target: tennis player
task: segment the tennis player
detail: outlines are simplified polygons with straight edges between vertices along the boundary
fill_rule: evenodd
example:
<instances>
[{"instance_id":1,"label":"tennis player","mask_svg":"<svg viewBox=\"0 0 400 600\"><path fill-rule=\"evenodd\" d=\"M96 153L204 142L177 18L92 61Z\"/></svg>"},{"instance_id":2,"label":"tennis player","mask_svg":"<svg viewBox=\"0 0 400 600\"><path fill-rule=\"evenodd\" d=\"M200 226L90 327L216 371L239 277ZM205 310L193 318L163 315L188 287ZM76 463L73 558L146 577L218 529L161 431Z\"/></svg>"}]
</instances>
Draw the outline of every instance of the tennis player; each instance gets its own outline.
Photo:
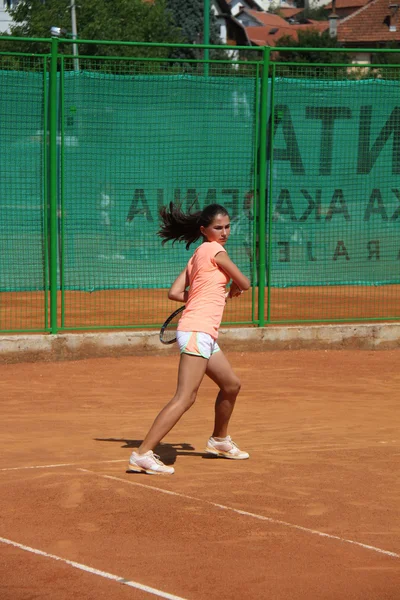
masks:
<instances>
[{"instance_id":1,"label":"tennis player","mask_svg":"<svg viewBox=\"0 0 400 600\"><path fill-rule=\"evenodd\" d=\"M208 375L220 388L215 403L215 420L213 432L207 443L206 452L219 457L238 460L249 458L249 454L239 449L228 434L228 426L241 385L226 357L217 344L218 333L225 305L226 286L230 281L229 298L235 298L250 287L250 281L230 259L225 249L230 233L230 218L226 208L217 204L209 205L201 212L185 213L172 203L160 210L162 223L158 234L163 240L163 244L170 240L186 242L186 248L201 238L203 242L195 251L185 268L176 279L169 290L168 298L187 304L177 327L177 341L181 353L176 394L157 416L141 445L130 457L128 471L156 474L174 474L174 468L163 464L153 450L193 404L204 375Z\"/></svg>"}]
</instances>

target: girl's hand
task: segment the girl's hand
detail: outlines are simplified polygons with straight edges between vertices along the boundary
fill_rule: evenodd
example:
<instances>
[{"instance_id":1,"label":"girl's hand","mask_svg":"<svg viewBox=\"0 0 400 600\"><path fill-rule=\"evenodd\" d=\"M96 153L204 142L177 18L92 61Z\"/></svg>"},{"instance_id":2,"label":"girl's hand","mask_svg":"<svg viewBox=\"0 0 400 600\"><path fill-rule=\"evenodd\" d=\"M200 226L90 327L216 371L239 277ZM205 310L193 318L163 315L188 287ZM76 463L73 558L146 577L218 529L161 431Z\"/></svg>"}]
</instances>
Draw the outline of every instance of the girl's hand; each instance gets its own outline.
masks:
<instances>
[{"instance_id":1,"label":"girl's hand","mask_svg":"<svg viewBox=\"0 0 400 600\"><path fill-rule=\"evenodd\" d=\"M235 282L232 282L232 283L229 289L229 298L237 297L243 293L243 289L242 291Z\"/></svg>"}]
</instances>

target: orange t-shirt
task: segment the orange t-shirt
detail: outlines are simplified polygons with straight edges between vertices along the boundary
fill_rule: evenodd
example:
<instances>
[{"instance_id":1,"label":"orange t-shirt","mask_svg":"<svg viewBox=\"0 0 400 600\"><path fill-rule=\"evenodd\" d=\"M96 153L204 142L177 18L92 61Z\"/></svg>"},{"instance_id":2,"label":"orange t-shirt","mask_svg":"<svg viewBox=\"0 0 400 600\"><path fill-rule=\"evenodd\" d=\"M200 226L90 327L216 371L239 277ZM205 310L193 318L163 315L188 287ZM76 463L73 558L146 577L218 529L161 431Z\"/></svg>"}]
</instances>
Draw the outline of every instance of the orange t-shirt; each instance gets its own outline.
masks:
<instances>
[{"instance_id":1,"label":"orange t-shirt","mask_svg":"<svg viewBox=\"0 0 400 600\"><path fill-rule=\"evenodd\" d=\"M217 241L203 242L196 250L186 266L190 285L187 304L177 327L178 331L192 331L209 333L215 340L218 336L218 330L221 322L225 304L225 295L226 285L231 279L217 264L214 257L220 252L226 251Z\"/></svg>"}]
</instances>

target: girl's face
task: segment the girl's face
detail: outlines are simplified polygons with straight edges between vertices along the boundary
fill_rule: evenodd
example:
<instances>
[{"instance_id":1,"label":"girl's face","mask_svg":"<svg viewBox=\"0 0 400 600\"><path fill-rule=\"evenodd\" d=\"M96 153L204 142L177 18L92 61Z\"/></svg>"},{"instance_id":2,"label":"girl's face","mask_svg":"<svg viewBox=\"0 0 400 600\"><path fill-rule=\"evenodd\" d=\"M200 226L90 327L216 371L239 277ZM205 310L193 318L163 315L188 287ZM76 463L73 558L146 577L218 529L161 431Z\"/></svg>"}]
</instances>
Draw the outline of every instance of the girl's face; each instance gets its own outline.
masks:
<instances>
[{"instance_id":1,"label":"girl's face","mask_svg":"<svg viewBox=\"0 0 400 600\"><path fill-rule=\"evenodd\" d=\"M228 215L217 214L213 221L207 227L201 226L200 230L202 234L207 240L209 242L216 241L220 244L224 246L229 238L230 232L230 219Z\"/></svg>"}]
</instances>

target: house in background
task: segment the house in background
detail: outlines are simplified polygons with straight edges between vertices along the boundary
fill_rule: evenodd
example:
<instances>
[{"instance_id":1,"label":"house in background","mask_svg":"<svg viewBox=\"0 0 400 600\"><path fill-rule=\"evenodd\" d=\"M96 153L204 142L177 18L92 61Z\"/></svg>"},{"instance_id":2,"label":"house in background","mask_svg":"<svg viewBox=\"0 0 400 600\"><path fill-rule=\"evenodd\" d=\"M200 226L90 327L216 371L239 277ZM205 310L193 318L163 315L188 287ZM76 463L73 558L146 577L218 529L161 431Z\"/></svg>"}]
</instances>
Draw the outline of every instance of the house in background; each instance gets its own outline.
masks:
<instances>
[{"instance_id":1,"label":"house in background","mask_svg":"<svg viewBox=\"0 0 400 600\"><path fill-rule=\"evenodd\" d=\"M284 8L295 9L296 7L293 0L234 0L228 0L232 16L236 16L242 9L249 9L264 12Z\"/></svg>"},{"instance_id":2,"label":"house in background","mask_svg":"<svg viewBox=\"0 0 400 600\"><path fill-rule=\"evenodd\" d=\"M367 64L371 62L371 55L374 48L381 48L389 45L400 48L400 0L336 0L333 6L328 4L328 14L332 9L337 15L335 36L344 49L358 48L366 48L365 52L352 53L352 63ZM303 11L292 9L280 9L277 14L244 8L237 14L236 18L244 28L248 39L251 45L264 46L275 46L278 40L284 36L289 36L297 40L299 31L310 30L317 30L320 34L330 31L330 20L318 21L304 18Z\"/></svg>"},{"instance_id":3,"label":"house in background","mask_svg":"<svg viewBox=\"0 0 400 600\"><path fill-rule=\"evenodd\" d=\"M234 60L239 58L234 46L275 46L278 40L288 35L297 41L300 30L315 30L322 33L330 30L329 20L321 21L304 18L304 9L296 8L293 1L277 0L211 0L211 10L216 20L222 44L227 45L227 54ZM371 63L371 53L367 49L381 48L388 44L395 45L400 43L400 0L332 0L328 3L324 0L305 0L305 6L311 8L326 7L328 14L332 11L336 14L336 36L339 43L345 48L366 48L365 52L354 53L353 63ZM8 9L17 5L20 0L0 0L0 32L9 32L11 21ZM268 6L276 12L267 12Z\"/></svg>"},{"instance_id":4,"label":"house in background","mask_svg":"<svg viewBox=\"0 0 400 600\"><path fill-rule=\"evenodd\" d=\"M298 32L302 30L316 30L320 32L325 31L329 26L328 21L316 21L309 19L304 23L300 24L293 21L293 15L287 19L279 15L267 12L259 12L248 9L244 9L235 17L242 25L246 32L247 37L252 45L261 46L275 46L278 40L285 36L289 36L296 40L298 39Z\"/></svg>"},{"instance_id":5,"label":"house in background","mask_svg":"<svg viewBox=\"0 0 400 600\"><path fill-rule=\"evenodd\" d=\"M234 17L244 8L262 11L268 10L270 4L270 0L227 0L229 7L231 15Z\"/></svg>"},{"instance_id":6,"label":"house in background","mask_svg":"<svg viewBox=\"0 0 400 600\"><path fill-rule=\"evenodd\" d=\"M222 44L232 47L226 51L231 60L236 60L239 58L238 51L235 50L235 46L246 46L250 45L245 31L241 24L232 16L229 2L225 0L211 0L210 9L215 19L218 29L220 39Z\"/></svg>"},{"instance_id":7,"label":"house in background","mask_svg":"<svg viewBox=\"0 0 400 600\"><path fill-rule=\"evenodd\" d=\"M335 9L335 12L340 19L341 19L350 15L368 3L371 0L336 0L334 3L335 6L333 7L333 3L331 0L325 7L327 11L332 12L333 8Z\"/></svg>"},{"instance_id":8,"label":"house in background","mask_svg":"<svg viewBox=\"0 0 400 600\"><path fill-rule=\"evenodd\" d=\"M400 3L392 2L389 0L370 0L365 5L343 19L338 20L337 25L337 39L346 49L357 48L381 48L389 44L395 45L400 43ZM371 62L371 52L367 52L354 53L353 62L360 64L367 64Z\"/></svg>"},{"instance_id":9,"label":"house in background","mask_svg":"<svg viewBox=\"0 0 400 600\"><path fill-rule=\"evenodd\" d=\"M281 11L281 9L285 9L298 10L295 0L228 0L231 10L232 15L235 16L239 13L241 9L246 8L265 12L270 11ZM303 0L304 8L300 9L301 12L305 9L317 9L326 5L331 0Z\"/></svg>"}]
</instances>

